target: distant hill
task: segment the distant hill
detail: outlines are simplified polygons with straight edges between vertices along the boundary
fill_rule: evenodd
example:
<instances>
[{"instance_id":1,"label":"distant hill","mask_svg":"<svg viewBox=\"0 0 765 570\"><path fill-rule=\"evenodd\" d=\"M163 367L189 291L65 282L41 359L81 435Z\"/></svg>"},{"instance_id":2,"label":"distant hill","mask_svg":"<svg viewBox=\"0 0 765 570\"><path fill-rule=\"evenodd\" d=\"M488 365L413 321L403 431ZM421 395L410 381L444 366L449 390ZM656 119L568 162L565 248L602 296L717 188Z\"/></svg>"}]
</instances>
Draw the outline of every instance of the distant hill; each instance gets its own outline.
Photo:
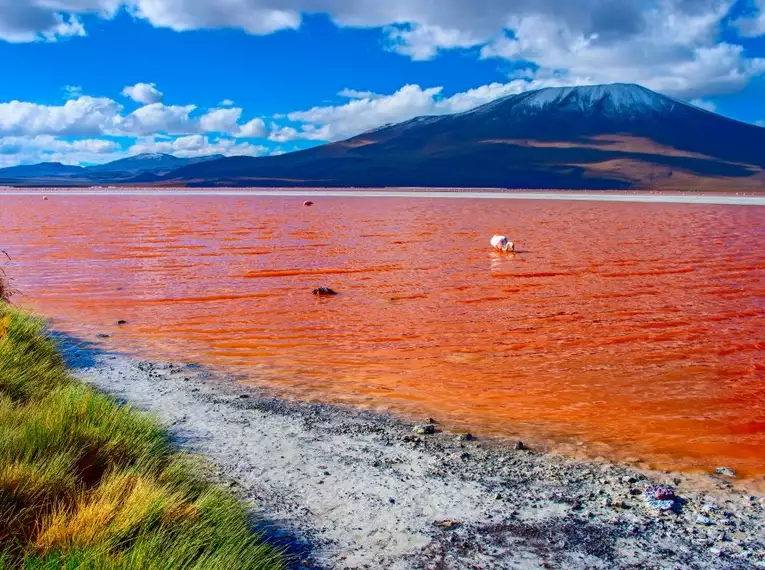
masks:
<instances>
[{"instance_id":1,"label":"distant hill","mask_svg":"<svg viewBox=\"0 0 765 570\"><path fill-rule=\"evenodd\" d=\"M106 164L86 167L88 174L101 176L108 173L118 173L122 175L134 175L144 173L162 174L171 172L185 166L223 158L223 155L217 155L189 158L180 158L172 155L160 153L146 153L114 161Z\"/></svg>"},{"instance_id":2,"label":"distant hill","mask_svg":"<svg viewBox=\"0 0 765 570\"><path fill-rule=\"evenodd\" d=\"M84 170L89 182L158 185L215 186L534 188L571 189L619 189L642 188L717 190L764 189L765 181L765 129L717 115L635 85L615 84L597 86L543 89L506 97L461 114L421 117L364 133L350 139L280 156L183 159L161 154L143 155ZM29 179L17 173L16 183L29 183ZM74 184L72 177L61 176L61 183ZM6 182L8 174L0 169L0 182Z\"/></svg>"},{"instance_id":3,"label":"distant hill","mask_svg":"<svg viewBox=\"0 0 765 570\"><path fill-rule=\"evenodd\" d=\"M600 86L544 89L510 96L460 114L422 117L371 131L344 141L276 157L233 157L185 167L169 174L161 182L192 185L266 186L382 186L622 189L626 188L765 188L765 129L719 116L635 85L616 84Z\"/></svg>"},{"instance_id":4,"label":"distant hill","mask_svg":"<svg viewBox=\"0 0 765 570\"><path fill-rule=\"evenodd\" d=\"M0 169L0 179L8 178L45 177L60 177L82 176L85 172L84 167L67 165L55 162L50 162L31 165L22 165Z\"/></svg>"},{"instance_id":5,"label":"distant hill","mask_svg":"<svg viewBox=\"0 0 765 570\"><path fill-rule=\"evenodd\" d=\"M80 186L117 184L140 175L151 177L155 180L164 175L183 167L207 161L221 159L224 155L216 155L188 158L179 158L168 154L156 153L145 153L103 164L85 167L64 165L59 163L44 163L29 165L23 165L0 169L0 183L26 185L53 185Z\"/></svg>"}]
</instances>

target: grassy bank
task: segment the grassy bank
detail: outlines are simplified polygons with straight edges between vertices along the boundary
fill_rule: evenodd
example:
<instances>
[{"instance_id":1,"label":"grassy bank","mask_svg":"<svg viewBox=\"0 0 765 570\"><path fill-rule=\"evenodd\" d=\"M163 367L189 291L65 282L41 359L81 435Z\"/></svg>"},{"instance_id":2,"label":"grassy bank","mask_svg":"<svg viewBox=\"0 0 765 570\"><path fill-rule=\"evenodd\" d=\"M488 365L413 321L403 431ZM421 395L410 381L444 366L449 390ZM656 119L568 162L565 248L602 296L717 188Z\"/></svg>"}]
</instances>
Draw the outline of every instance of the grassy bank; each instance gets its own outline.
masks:
<instances>
[{"instance_id":1,"label":"grassy bank","mask_svg":"<svg viewBox=\"0 0 765 570\"><path fill-rule=\"evenodd\" d=\"M43 322L0 301L0 570L16 569L222 569L282 569L282 557L251 534L243 507L229 494L202 480L188 459L173 450L166 432L153 420L70 378L54 343L45 335Z\"/></svg>"}]
</instances>

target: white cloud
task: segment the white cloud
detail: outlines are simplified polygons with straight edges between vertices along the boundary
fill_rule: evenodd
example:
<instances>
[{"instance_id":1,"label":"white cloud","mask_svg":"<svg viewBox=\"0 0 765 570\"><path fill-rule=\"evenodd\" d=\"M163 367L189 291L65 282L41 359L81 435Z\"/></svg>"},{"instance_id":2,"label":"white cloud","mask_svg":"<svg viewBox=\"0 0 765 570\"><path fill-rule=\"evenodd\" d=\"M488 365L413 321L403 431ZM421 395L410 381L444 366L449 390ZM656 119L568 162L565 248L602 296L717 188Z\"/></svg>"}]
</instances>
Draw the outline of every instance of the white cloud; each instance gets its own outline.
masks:
<instances>
[{"instance_id":1,"label":"white cloud","mask_svg":"<svg viewBox=\"0 0 765 570\"><path fill-rule=\"evenodd\" d=\"M203 132L212 132L233 134L238 132L240 127L238 123L243 111L241 108L221 108L210 111L199 119L200 127Z\"/></svg>"},{"instance_id":2,"label":"white cloud","mask_svg":"<svg viewBox=\"0 0 765 570\"><path fill-rule=\"evenodd\" d=\"M135 5L134 12L138 17L144 18L157 27L164 27L179 31L199 29L232 28L241 29L252 34L267 34L286 29L297 29L301 23L301 12L290 9L279 9L272 6L279 3L272 0L229 0L222 2L215 0L132 0Z\"/></svg>"},{"instance_id":3,"label":"white cloud","mask_svg":"<svg viewBox=\"0 0 765 570\"><path fill-rule=\"evenodd\" d=\"M143 104L151 104L160 102L163 97L163 93L159 91L154 83L138 83L132 86L127 86L122 90L122 95L128 97L136 102Z\"/></svg>"},{"instance_id":4,"label":"white cloud","mask_svg":"<svg viewBox=\"0 0 765 570\"><path fill-rule=\"evenodd\" d=\"M765 35L765 0L754 0L754 10L748 15L737 20L735 24L742 36L747 37L757 37Z\"/></svg>"},{"instance_id":5,"label":"white cloud","mask_svg":"<svg viewBox=\"0 0 765 570\"><path fill-rule=\"evenodd\" d=\"M197 109L195 105L176 106L174 105L168 106L161 103L155 103L143 106L126 116L119 126L119 131L125 134L136 136L147 135L159 132L178 135L195 133L198 129L197 122L190 117L191 113Z\"/></svg>"},{"instance_id":6,"label":"white cloud","mask_svg":"<svg viewBox=\"0 0 765 570\"><path fill-rule=\"evenodd\" d=\"M340 91L338 95L345 98L354 99L370 99L380 97L381 95L368 91L361 91L347 88Z\"/></svg>"},{"instance_id":7,"label":"white cloud","mask_svg":"<svg viewBox=\"0 0 765 570\"><path fill-rule=\"evenodd\" d=\"M269 149L263 146L241 143L231 139L223 138L212 140L208 137L203 135L191 135L169 140L162 140L152 137L140 139L128 150L129 154L150 153L157 152L171 154L180 157L189 157L208 156L218 154L229 156L260 156L266 154Z\"/></svg>"},{"instance_id":8,"label":"white cloud","mask_svg":"<svg viewBox=\"0 0 765 570\"><path fill-rule=\"evenodd\" d=\"M25 135L52 134L72 136L91 136L114 132L121 120L120 114L122 107L109 98L95 98L87 96L81 96L75 99L70 99L62 106L49 106L28 102L15 101L0 103L0 135Z\"/></svg>"},{"instance_id":9,"label":"white cloud","mask_svg":"<svg viewBox=\"0 0 765 570\"><path fill-rule=\"evenodd\" d=\"M702 99L691 99L690 104L701 109L706 110L710 112L715 112L717 108L716 103Z\"/></svg>"},{"instance_id":10,"label":"white cloud","mask_svg":"<svg viewBox=\"0 0 765 570\"><path fill-rule=\"evenodd\" d=\"M82 87L73 85L66 85L63 89L65 95L67 99L76 99L82 96L83 92Z\"/></svg>"},{"instance_id":11,"label":"white cloud","mask_svg":"<svg viewBox=\"0 0 765 570\"><path fill-rule=\"evenodd\" d=\"M234 104L234 102L232 100L228 99L224 99L224 100L220 102L220 106L226 107L233 106Z\"/></svg>"},{"instance_id":12,"label":"white cloud","mask_svg":"<svg viewBox=\"0 0 765 570\"><path fill-rule=\"evenodd\" d=\"M431 59L437 55L438 51L443 49L468 48L485 43L482 38L472 35L471 31L466 31L455 28L445 28L424 24L416 24L415 26L403 27L391 26L387 31L388 39L393 50L401 54L409 56L416 61L422 61Z\"/></svg>"},{"instance_id":13,"label":"white cloud","mask_svg":"<svg viewBox=\"0 0 765 570\"><path fill-rule=\"evenodd\" d=\"M227 0L0 0L0 37L10 41L29 41L86 33L78 16L91 13L110 18L121 6L155 26L178 30L234 28L256 35L298 28L305 13L326 13L339 26L381 28L391 48L416 60L433 58L442 50L474 48L485 56L532 63L541 78L559 74L574 82L635 82L682 97L701 97L738 90L765 69L761 59L749 57L731 32L754 36L765 33L765 0L756 0L757 11L735 22L730 22L730 10L737 0L512 0L439 0ZM159 101L142 99L143 104Z\"/></svg>"},{"instance_id":14,"label":"white cloud","mask_svg":"<svg viewBox=\"0 0 765 570\"><path fill-rule=\"evenodd\" d=\"M278 143L285 143L303 138L302 134L298 130L293 127L288 126L280 127L277 125L272 125L272 130L268 137L270 141Z\"/></svg>"},{"instance_id":15,"label":"white cloud","mask_svg":"<svg viewBox=\"0 0 765 570\"><path fill-rule=\"evenodd\" d=\"M120 157L113 153L119 153L120 145L113 141L101 139L82 139L71 141L48 135L39 135L35 136L16 136L0 137L0 167L12 166L23 163L28 164L43 162L61 162L65 164L79 164L85 162L102 162Z\"/></svg>"},{"instance_id":16,"label":"white cloud","mask_svg":"<svg viewBox=\"0 0 765 570\"><path fill-rule=\"evenodd\" d=\"M240 127L236 136L246 138L261 138L266 136L267 132L265 123L261 118L255 118Z\"/></svg>"},{"instance_id":17,"label":"white cloud","mask_svg":"<svg viewBox=\"0 0 765 570\"><path fill-rule=\"evenodd\" d=\"M748 58L740 45L718 42L721 23L729 11L731 2L709 0L699 2L697 10L684 13L673 11L670 3L644 15L647 28L639 34L609 39L597 33L585 34L570 27L564 21L533 16L516 19L510 23L514 33L500 37L482 48L482 57L533 62L540 70L538 74L561 74L572 79L596 83L623 82L638 83L655 90L682 97L699 97L739 90L754 77L762 74L765 69L765 59Z\"/></svg>"}]
</instances>

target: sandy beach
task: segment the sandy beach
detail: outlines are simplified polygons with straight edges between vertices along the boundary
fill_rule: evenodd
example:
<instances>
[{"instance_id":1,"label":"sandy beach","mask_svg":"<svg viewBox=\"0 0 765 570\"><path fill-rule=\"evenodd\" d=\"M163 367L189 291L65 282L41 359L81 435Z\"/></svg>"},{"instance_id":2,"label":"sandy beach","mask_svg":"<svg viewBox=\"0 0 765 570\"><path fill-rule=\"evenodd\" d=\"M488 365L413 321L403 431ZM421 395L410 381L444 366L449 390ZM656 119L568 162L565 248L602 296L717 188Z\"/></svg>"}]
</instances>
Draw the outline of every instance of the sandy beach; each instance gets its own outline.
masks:
<instances>
[{"instance_id":1,"label":"sandy beach","mask_svg":"<svg viewBox=\"0 0 765 570\"><path fill-rule=\"evenodd\" d=\"M436 422L434 434L415 434L415 424L385 415L350 408L286 401L238 384L235 379L217 376L197 365L148 362L105 351L66 340L68 360L79 378L143 410L150 411L169 427L181 448L209 459L215 477L228 482L250 505L271 538L291 549L295 568L489 569L500 568L711 568L732 569L765 568L765 497L755 496L724 474L697 475L641 471L603 461L581 461L520 448L512 442L487 441L441 430ZM650 484L671 485L678 497L661 510L647 502L645 491Z\"/></svg>"}]
</instances>

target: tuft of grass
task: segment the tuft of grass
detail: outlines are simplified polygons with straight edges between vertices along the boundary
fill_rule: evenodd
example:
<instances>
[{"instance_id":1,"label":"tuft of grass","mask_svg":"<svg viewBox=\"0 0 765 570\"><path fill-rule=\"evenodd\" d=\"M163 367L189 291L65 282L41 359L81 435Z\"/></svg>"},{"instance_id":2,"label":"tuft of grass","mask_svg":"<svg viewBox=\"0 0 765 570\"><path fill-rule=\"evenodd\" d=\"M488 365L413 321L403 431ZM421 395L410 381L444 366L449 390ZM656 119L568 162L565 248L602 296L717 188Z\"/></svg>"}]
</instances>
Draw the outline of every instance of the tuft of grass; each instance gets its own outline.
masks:
<instances>
[{"instance_id":1,"label":"tuft of grass","mask_svg":"<svg viewBox=\"0 0 765 570\"><path fill-rule=\"evenodd\" d=\"M0 301L0 570L125 569L272 570L284 568L283 556L250 532L245 510L230 494L204 480L190 458L174 450L165 431L153 419L71 378L54 343L46 334L42 320Z\"/></svg>"},{"instance_id":2,"label":"tuft of grass","mask_svg":"<svg viewBox=\"0 0 765 570\"><path fill-rule=\"evenodd\" d=\"M8 303L14 292L10 286L10 282L4 269L1 265L0 267L0 303ZM11 258L10 256L5 250L0 250L0 258L5 258L10 262Z\"/></svg>"}]
</instances>

